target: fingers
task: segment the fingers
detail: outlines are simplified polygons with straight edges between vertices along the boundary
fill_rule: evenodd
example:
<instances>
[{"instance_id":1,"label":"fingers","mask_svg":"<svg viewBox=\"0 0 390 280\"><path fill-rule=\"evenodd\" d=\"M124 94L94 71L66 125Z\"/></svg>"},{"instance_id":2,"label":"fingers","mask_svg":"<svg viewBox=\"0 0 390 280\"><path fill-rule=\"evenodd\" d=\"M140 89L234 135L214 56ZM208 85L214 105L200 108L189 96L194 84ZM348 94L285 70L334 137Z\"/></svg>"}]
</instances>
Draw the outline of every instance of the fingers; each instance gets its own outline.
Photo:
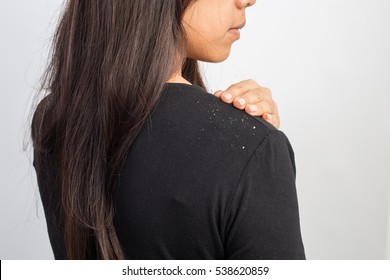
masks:
<instances>
[{"instance_id":1,"label":"fingers","mask_svg":"<svg viewBox=\"0 0 390 280\"><path fill-rule=\"evenodd\" d=\"M261 100L257 102L251 102L247 105L245 106L244 110L249 114L255 116L261 116L266 113L271 114L275 114L277 110L277 106L275 102L271 99L272 100Z\"/></svg>"},{"instance_id":2,"label":"fingers","mask_svg":"<svg viewBox=\"0 0 390 280\"><path fill-rule=\"evenodd\" d=\"M240 106L236 108L244 109L245 105L247 105L242 102L248 102L245 100L239 99L243 94L249 91L259 88L259 86L255 81L251 80L246 80L232 85L224 91L221 94L221 99L225 102L230 104L234 102L233 106L234 105Z\"/></svg>"},{"instance_id":3,"label":"fingers","mask_svg":"<svg viewBox=\"0 0 390 280\"><path fill-rule=\"evenodd\" d=\"M279 115L277 114L273 115L266 113L262 116L263 119L270 123L278 129L280 128L280 122Z\"/></svg>"},{"instance_id":4,"label":"fingers","mask_svg":"<svg viewBox=\"0 0 390 280\"><path fill-rule=\"evenodd\" d=\"M276 103L274 101L270 102L260 102L256 104L251 104L247 106L246 105L245 112L250 115L255 116L261 116L263 119L267 121L273 125L277 128L280 128L280 120ZM270 104L275 104L273 105Z\"/></svg>"},{"instance_id":5,"label":"fingers","mask_svg":"<svg viewBox=\"0 0 390 280\"><path fill-rule=\"evenodd\" d=\"M220 91L217 91L213 94L219 98L221 98L221 96L223 92L224 91L218 90Z\"/></svg>"},{"instance_id":6,"label":"fingers","mask_svg":"<svg viewBox=\"0 0 390 280\"><path fill-rule=\"evenodd\" d=\"M220 90L214 93L218 98L227 103L231 104L237 108L243 110L247 113L253 116L262 116L265 120L269 122L279 129L280 125L280 120L276 103L272 97L271 91L267 88L259 86L255 81L251 80L247 80L234 84L228 88L224 91Z\"/></svg>"}]
</instances>

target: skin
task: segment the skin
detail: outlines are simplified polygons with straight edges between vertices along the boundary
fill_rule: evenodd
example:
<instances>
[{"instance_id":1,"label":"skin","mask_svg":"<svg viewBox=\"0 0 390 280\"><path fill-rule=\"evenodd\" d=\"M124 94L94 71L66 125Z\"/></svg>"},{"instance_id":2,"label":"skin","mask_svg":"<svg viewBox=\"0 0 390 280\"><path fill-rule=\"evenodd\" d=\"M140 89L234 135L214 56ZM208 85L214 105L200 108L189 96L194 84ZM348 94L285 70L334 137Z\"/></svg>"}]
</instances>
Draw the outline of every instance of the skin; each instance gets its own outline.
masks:
<instances>
[{"instance_id":1,"label":"skin","mask_svg":"<svg viewBox=\"0 0 390 280\"><path fill-rule=\"evenodd\" d=\"M256 0L197 0L186 11L183 18L183 25L186 33L187 57L206 62L221 62L228 58L233 43L240 39L240 29L244 27L246 21L245 14L245 10L255 4ZM214 94L224 102L231 104L237 108L245 111L252 116L260 116L278 128L280 127L280 121L276 103L274 101L270 90L259 85L254 80L246 80L234 84L224 90L218 90ZM182 76L179 71L167 82L176 82L190 84Z\"/></svg>"},{"instance_id":2,"label":"skin","mask_svg":"<svg viewBox=\"0 0 390 280\"><path fill-rule=\"evenodd\" d=\"M198 60L210 62L220 62L224 60L229 56L233 42L237 41L240 37L239 28L243 27L246 21L245 14L245 9L254 4L255 1L241 0L197 0L186 11L183 18L183 23L187 38L187 56Z\"/></svg>"}]
</instances>

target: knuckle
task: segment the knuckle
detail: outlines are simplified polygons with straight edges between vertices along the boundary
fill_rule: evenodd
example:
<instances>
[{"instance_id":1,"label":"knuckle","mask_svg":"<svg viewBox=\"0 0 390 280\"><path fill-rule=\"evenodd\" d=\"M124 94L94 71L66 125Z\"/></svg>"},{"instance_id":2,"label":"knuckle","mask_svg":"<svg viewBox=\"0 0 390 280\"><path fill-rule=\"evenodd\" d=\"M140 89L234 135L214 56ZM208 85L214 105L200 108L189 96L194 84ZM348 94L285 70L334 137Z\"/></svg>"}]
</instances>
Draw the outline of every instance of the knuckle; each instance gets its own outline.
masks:
<instances>
[{"instance_id":1,"label":"knuckle","mask_svg":"<svg viewBox=\"0 0 390 280\"><path fill-rule=\"evenodd\" d=\"M239 93L239 88L240 90L239 86L235 85L233 85L229 87L225 92L228 92L234 96L234 97L238 95Z\"/></svg>"},{"instance_id":2,"label":"knuckle","mask_svg":"<svg viewBox=\"0 0 390 280\"><path fill-rule=\"evenodd\" d=\"M255 80L251 79L246 79L248 80L245 80L241 83L246 83L248 85L252 87L254 87L258 86Z\"/></svg>"},{"instance_id":3,"label":"knuckle","mask_svg":"<svg viewBox=\"0 0 390 280\"><path fill-rule=\"evenodd\" d=\"M266 87L263 88L263 89L266 94L270 96L272 96L272 93L270 89Z\"/></svg>"},{"instance_id":4,"label":"knuckle","mask_svg":"<svg viewBox=\"0 0 390 280\"><path fill-rule=\"evenodd\" d=\"M256 95L256 96L259 101L262 100L267 99L267 97L262 90L258 88L258 89L253 90L253 91Z\"/></svg>"},{"instance_id":5,"label":"knuckle","mask_svg":"<svg viewBox=\"0 0 390 280\"><path fill-rule=\"evenodd\" d=\"M252 84L254 86L259 87L259 86L255 80L251 79L249 80L250 84Z\"/></svg>"}]
</instances>

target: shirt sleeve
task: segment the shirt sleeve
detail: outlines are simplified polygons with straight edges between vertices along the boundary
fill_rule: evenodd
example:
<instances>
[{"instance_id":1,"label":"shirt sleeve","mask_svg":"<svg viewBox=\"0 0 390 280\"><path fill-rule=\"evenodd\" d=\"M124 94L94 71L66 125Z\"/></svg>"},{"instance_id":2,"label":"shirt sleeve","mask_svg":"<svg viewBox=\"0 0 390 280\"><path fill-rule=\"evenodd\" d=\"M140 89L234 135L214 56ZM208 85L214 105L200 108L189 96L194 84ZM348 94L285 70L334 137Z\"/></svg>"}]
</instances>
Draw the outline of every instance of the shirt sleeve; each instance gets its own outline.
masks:
<instances>
[{"instance_id":1,"label":"shirt sleeve","mask_svg":"<svg viewBox=\"0 0 390 280\"><path fill-rule=\"evenodd\" d=\"M265 259L269 260L276 259L306 259L301 235L298 206L295 182L296 174L294 155L291 145L283 132L276 130L271 132L268 136L257 148L249 160L242 174L227 215L226 230L225 259Z\"/></svg>"}]
</instances>

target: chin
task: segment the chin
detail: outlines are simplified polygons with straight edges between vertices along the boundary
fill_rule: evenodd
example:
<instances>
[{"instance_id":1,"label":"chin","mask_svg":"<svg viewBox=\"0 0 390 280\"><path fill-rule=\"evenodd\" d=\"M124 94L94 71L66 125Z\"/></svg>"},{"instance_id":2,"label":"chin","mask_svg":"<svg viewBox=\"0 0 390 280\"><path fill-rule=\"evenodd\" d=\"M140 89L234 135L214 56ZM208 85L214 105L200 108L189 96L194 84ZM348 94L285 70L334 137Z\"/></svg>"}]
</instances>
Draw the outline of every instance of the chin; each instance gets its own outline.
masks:
<instances>
[{"instance_id":1,"label":"chin","mask_svg":"<svg viewBox=\"0 0 390 280\"><path fill-rule=\"evenodd\" d=\"M229 56L230 54L231 49L229 48L228 50L220 51L217 52L217 51L196 57L190 57L192 58L201 61L211 63L217 63L225 61Z\"/></svg>"}]
</instances>

